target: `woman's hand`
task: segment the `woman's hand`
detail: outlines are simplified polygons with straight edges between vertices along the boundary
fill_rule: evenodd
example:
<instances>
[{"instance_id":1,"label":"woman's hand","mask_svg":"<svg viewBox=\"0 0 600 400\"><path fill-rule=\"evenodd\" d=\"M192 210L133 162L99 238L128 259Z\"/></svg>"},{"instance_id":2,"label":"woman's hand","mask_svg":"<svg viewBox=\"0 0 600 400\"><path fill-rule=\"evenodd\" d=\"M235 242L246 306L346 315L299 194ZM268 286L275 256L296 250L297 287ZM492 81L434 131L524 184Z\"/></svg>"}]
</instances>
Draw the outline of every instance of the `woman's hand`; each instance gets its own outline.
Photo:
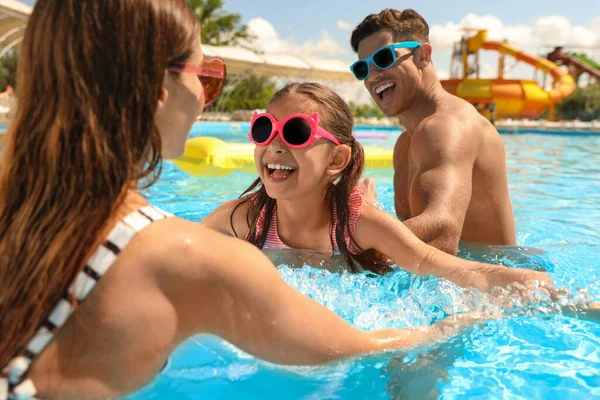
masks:
<instances>
[{"instance_id":1,"label":"woman's hand","mask_svg":"<svg viewBox=\"0 0 600 400\"><path fill-rule=\"evenodd\" d=\"M482 291L489 291L497 287L507 287L516 283L520 284L530 289L545 288L548 290L555 290L553 287L553 281L547 273L519 268L512 268L501 266L497 266L493 269L486 265L486 273L481 276L480 282L477 288Z\"/></svg>"}]
</instances>

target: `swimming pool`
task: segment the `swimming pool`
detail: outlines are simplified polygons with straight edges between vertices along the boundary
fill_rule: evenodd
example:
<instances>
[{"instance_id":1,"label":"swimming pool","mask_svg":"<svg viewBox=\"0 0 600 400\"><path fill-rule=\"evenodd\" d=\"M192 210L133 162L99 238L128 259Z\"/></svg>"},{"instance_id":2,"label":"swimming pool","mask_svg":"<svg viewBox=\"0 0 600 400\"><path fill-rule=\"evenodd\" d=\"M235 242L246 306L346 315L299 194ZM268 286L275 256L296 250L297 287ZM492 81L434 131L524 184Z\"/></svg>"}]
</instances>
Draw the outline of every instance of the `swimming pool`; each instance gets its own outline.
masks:
<instances>
[{"instance_id":1,"label":"swimming pool","mask_svg":"<svg viewBox=\"0 0 600 400\"><path fill-rule=\"evenodd\" d=\"M173 354L169 367L150 385L128 399L417 399L434 398L455 399L586 399L600 397L600 325L551 313L531 311L513 317L480 325L448 341L424 349L349 359L317 367L283 367L260 361L213 337L199 336L185 343ZM520 133L502 136L506 146L509 181L518 232L518 245L532 250L511 249L513 253L537 253L512 263L541 263L550 268L555 279L569 288L586 288L592 298L600 299L600 135L575 136ZM338 275L307 267L295 271L281 266L280 273L289 284L325 305L361 329L413 326L434 321L449 313L475 308L488 301L484 296L472 292L464 294L454 284L434 279L418 279L402 271L377 279L361 275ZM236 198L255 176L238 172L224 178L203 178L187 176L167 161L161 180L146 193L155 205L197 222L225 200ZM232 141L245 140L245 125L204 124L196 126L193 135L200 131ZM387 211L393 212L391 170L365 174L376 180L380 200ZM387 139L361 140L367 144L391 147L400 131L386 128ZM489 249L485 258L490 261L500 261L504 253Z\"/></svg>"}]
</instances>

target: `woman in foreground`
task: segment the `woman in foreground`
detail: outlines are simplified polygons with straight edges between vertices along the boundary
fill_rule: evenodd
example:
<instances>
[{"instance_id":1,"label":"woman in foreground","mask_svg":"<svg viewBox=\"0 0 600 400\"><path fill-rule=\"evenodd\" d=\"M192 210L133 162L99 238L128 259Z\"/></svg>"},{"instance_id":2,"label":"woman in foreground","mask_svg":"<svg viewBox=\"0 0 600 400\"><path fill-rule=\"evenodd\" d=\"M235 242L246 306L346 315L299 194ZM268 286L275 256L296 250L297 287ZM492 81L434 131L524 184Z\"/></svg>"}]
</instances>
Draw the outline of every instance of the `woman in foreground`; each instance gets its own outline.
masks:
<instances>
[{"instance_id":1,"label":"woman in foreground","mask_svg":"<svg viewBox=\"0 0 600 400\"><path fill-rule=\"evenodd\" d=\"M479 320L476 315L459 316L419 330L398 329L365 333L351 326L335 314L286 285L268 259L252 245L171 216L149 205L136 189L140 179L153 184L159 173L162 159L181 156L190 128L206 104L216 99L226 74L222 61L203 59L198 21L184 0L38 0L30 17L19 60L18 110L8 135L0 170L0 333L0 398L115 398L138 390L156 376L175 347L191 335L202 333L216 334L253 355L273 362L292 364L315 364L346 356L410 346L437 340Z\"/></svg>"}]
</instances>

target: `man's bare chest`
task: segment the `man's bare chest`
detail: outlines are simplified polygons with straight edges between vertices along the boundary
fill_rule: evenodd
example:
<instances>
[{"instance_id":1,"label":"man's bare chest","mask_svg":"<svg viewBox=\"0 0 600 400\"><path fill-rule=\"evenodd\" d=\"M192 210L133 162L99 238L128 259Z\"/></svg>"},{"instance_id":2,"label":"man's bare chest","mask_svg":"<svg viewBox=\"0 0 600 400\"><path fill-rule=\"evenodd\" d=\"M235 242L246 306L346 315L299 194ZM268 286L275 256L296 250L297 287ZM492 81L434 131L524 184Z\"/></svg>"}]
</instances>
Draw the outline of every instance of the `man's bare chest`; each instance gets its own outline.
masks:
<instances>
[{"instance_id":1,"label":"man's bare chest","mask_svg":"<svg viewBox=\"0 0 600 400\"><path fill-rule=\"evenodd\" d=\"M415 173L410 151L411 145L410 139L400 137L396 145L394 151L394 186L396 213L403 218L410 218L410 189Z\"/></svg>"}]
</instances>

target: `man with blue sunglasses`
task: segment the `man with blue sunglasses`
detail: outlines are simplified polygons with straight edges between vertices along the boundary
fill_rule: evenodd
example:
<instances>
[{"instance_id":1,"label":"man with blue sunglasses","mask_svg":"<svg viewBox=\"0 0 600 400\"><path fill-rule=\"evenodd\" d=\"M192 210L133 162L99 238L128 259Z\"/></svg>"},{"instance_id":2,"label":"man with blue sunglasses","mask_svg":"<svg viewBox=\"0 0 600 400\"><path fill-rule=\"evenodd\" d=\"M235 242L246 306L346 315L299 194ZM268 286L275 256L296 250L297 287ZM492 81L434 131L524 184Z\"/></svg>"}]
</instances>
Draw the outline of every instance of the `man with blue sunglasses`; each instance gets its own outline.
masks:
<instances>
[{"instance_id":1,"label":"man with blue sunglasses","mask_svg":"<svg viewBox=\"0 0 600 400\"><path fill-rule=\"evenodd\" d=\"M397 116L405 129L394 147L394 184L396 213L421 240L451 254L457 254L459 241L499 245L514 245L516 241L514 219L508 189L504 146L496 129L467 102L446 92L442 87L431 62L432 47L429 42L429 28L423 17L413 10L400 11L388 9L368 16L352 31L351 44L359 59L350 67L356 78L362 81L376 103L387 116Z\"/></svg>"}]
</instances>

